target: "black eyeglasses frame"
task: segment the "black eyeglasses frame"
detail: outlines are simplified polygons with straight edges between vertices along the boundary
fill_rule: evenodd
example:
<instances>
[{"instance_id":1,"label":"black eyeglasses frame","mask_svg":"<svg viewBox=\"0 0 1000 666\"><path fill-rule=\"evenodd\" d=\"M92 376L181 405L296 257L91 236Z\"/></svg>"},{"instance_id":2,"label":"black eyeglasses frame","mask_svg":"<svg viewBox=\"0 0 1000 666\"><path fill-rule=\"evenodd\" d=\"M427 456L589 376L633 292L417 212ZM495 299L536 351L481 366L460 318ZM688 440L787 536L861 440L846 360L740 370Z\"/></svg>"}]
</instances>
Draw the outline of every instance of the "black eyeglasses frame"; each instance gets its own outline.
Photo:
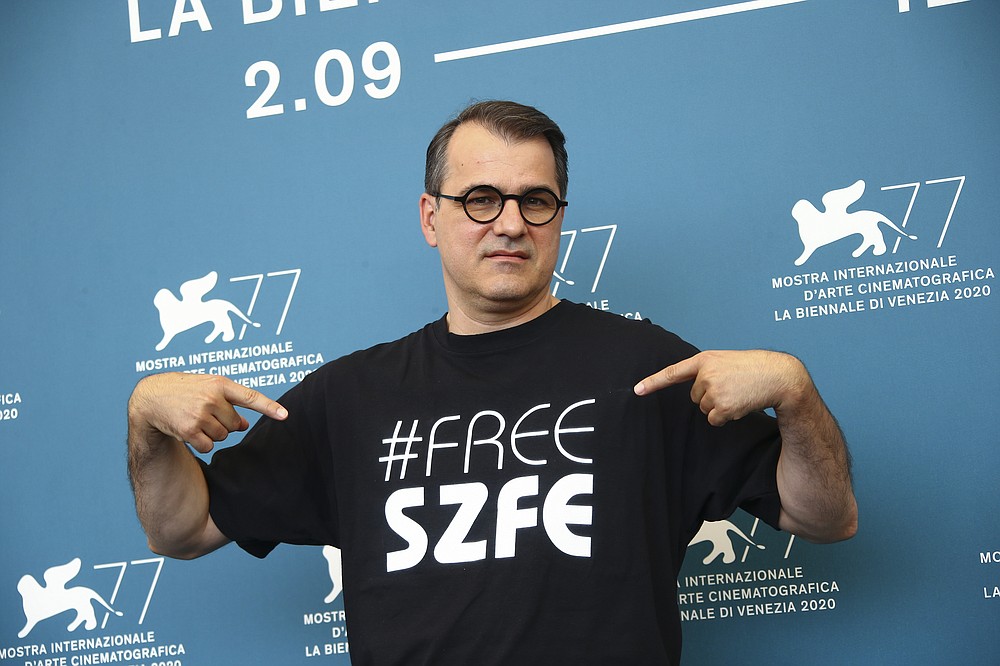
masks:
<instances>
[{"instance_id":1,"label":"black eyeglasses frame","mask_svg":"<svg viewBox=\"0 0 1000 666\"><path fill-rule=\"evenodd\" d=\"M489 224L495 221L502 214L507 201L512 200L517 202L520 215L526 224L538 227L550 223L558 214L560 209L567 206L569 202L561 199L550 189L543 187L533 188L520 195L514 194L505 194L495 187L490 185L478 185L471 188L464 194L459 196L443 194L439 192L431 195L433 196L447 199L461 203L464 211L469 219L479 224ZM555 209L551 217L543 222L533 222L526 217L521 206L523 199L536 192L543 192L554 197L556 204ZM473 217L468 208L467 203L469 196L475 192L486 189L493 191L500 197L501 204L495 216L487 220L480 220Z\"/></svg>"}]
</instances>

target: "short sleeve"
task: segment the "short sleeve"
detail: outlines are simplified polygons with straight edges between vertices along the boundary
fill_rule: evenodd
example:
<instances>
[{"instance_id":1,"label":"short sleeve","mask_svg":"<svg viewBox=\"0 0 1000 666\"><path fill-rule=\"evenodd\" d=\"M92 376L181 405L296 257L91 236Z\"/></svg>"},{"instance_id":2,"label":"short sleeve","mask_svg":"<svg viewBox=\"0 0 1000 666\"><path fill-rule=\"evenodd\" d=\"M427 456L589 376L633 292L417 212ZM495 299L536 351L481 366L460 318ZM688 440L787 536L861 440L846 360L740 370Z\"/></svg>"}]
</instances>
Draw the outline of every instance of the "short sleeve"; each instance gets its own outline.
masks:
<instances>
[{"instance_id":1,"label":"short sleeve","mask_svg":"<svg viewBox=\"0 0 1000 666\"><path fill-rule=\"evenodd\" d=\"M285 421L278 421L262 416L239 444L218 451L203 469L209 489L211 517L223 534L257 557L264 557L279 543L310 545L339 545L336 499L325 416L324 394L321 383L311 375L279 399L290 415Z\"/></svg>"},{"instance_id":2,"label":"short sleeve","mask_svg":"<svg viewBox=\"0 0 1000 666\"><path fill-rule=\"evenodd\" d=\"M720 427L710 425L706 417L697 407L693 407L688 418L689 437L683 465L683 505L684 527L688 537L693 537L703 521L715 521L727 518L740 507L776 528L780 511L776 472L781 443L776 420L762 412L755 412Z\"/></svg>"},{"instance_id":3,"label":"short sleeve","mask_svg":"<svg viewBox=\"0 0 1000 666\"><path fill-rule=\"evenodd\" d=\"M661 389L655 394L658 400L669 464L668 474L676 484L672 500L679 506L680 536L685 547L704 521L715 521L727 518L739 507L777 528L780 509L776 472L781 443L776 419L763 412L754 412L720 427L712 425L690 397L691 381ZM675 335L652 325L653 331L660 331L660 340L654 345L662 354L656 364L661 368L695 355L699 350Z\"/></svg>"}]
</instances>

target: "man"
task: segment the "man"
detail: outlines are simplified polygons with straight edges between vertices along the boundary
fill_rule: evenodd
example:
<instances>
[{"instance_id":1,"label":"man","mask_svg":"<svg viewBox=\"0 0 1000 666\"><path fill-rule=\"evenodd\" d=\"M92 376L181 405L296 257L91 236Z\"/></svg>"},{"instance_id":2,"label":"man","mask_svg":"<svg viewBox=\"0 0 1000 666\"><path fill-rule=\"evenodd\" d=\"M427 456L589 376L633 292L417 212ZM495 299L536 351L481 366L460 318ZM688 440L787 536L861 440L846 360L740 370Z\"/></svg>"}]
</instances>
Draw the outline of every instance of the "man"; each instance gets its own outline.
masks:
<instances>
[{"instance_id":1,"label":"man","mask_svg":"<svg viewBox=\"0 0 1000 666\"><path fill-rule=\"evenodd\" d=\"M844 440L801 363L789 355L763 351L700 352L649 322L634 322L551 297L549 291L566 203L567 170L563 134L538 110L508 102L486 102L471 106L442 128L430 145L420 215L424 237L440 254L449 312L445 317L404 338L338 359L313 373L277 402L222 378L174 374L148 376L137 385L129 404L129 466L139 515L153 551L177 557L198 557L232 540L261 558L279 542L338 545L342 550L352 660L356 664L653 664L678 663L681 649L675 581L688 543L704 520L720 520L740 506L780 528L816 542L852 537L858 519ZM218 453L205 467L183 445L207 452L230 433L249 427L233 406L248 407L265 415L239 445ZM777 422L760 412L773 406Z\"/></svg>"}]
</instances>

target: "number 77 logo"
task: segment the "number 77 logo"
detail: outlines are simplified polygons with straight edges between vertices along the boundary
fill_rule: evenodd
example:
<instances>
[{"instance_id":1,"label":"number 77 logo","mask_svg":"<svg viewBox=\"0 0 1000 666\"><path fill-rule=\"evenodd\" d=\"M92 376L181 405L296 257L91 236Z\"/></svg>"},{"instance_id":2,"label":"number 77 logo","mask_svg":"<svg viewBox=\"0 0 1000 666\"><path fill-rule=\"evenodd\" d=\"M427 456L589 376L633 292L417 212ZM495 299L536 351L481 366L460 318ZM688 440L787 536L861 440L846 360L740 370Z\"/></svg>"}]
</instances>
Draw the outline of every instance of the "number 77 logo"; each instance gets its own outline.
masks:
<instances>
[{"instance_id":1,"label":"number 77 logo","mask_svg":"<svg viewBox=\"0 0 1000 666\"><path fill-rule=\"evenodd\" d=\"M566 249L562 261L552 276L555 278L551 295L556 296L560 285L564 283L569 286L574 286L576 281L565 277L577 239L577 235L603 231L608 231L607 240L590 289L590 293L595 293L599 283L617 231L617 224L613 224L576 230L565 230L561 232L561 236L568 236L568 240L565 244ZM579 274L580 269L574 269L575 274Z\"/></svg>"},{"instance_id":2,"label":"number 77 logo","mask_svg":"<svg viewBox=\"0 0 1000 666\"><path fill-rule=\"evenodd\" d=\"M933 185L950 182L958 182L954 198L941 230L936 247L941 248L951 223L953 215L966 180L965 176L952 177L925 181L923 185ZM909 188L913 189L912 194L902 221L899 227L905 229L921 186L921 182L915 182L881 187L881 191ZM897 238L892 250L895 254L900 242L900 238Z\"/></svg>"},{"instance_id":3,"label":"number 77 logo","mask_svg":"<svg viewBox=\"0 0 1000 666\"><path fill-rule=\"evenodd\" d=\"M276 271L272 272L234 277L230 278L230 282L255 281L255 286L246 311L247 317L252 316L264 279L288 275L293 276L278 325L275 334L280 336L301 274L301 269L288 269L290 270ZM248 325L244 323L240 331L238 340L243 340Z\"/></svg>"},{"instance_id":4,"label":"number 77 logo","mask_svg":"<svg viewBox=\"0 0 1000 666\"><path fill-rule=\"evenodd\" d=\"M109 601L112 605L116 602L126 570L130 564L134 567L144 565L157 565L147 592L144 605L138 619L138 624L142 624L144 620L156 587L164 561L163 557L148 559L99 564L92 566L95 570L119 568L117 579ZM102 630L106 626L110 613L106 612L101 624Z\"/></svg>"}]
</instances>

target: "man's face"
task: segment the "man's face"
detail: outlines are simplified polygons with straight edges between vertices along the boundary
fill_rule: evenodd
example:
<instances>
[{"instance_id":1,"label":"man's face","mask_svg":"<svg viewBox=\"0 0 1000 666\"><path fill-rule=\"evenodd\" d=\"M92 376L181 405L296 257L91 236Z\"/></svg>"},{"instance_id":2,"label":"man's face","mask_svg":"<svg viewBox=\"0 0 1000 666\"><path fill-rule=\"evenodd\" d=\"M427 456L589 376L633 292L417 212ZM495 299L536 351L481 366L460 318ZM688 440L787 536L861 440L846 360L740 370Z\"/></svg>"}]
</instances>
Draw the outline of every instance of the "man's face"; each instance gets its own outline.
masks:
<instances>
[{"instance_id":1,"label":"man's face","mask_svg":"<svg viewBox=\"0 0 1000 666\"><path fill-rule=\"evenodd\" d=\"M424 194L420 201L422 230L428 243L439 250L450 309L460 308L466 316L489 319L503 314L518 314L536 306L546 298L557 258L564 208L545 226L529 226L521 216L516 201L507 201L500 216L491 223L481 224L467 218L461 203ZM534 188L544 187L558 193L553 152L546 139L540 137L510 145L477 124L466 123L455 130L448 147L448 169L441 193L461 196L477 185L491 185L506 194L522 194Z\"/></svg>"}]
</instances>

